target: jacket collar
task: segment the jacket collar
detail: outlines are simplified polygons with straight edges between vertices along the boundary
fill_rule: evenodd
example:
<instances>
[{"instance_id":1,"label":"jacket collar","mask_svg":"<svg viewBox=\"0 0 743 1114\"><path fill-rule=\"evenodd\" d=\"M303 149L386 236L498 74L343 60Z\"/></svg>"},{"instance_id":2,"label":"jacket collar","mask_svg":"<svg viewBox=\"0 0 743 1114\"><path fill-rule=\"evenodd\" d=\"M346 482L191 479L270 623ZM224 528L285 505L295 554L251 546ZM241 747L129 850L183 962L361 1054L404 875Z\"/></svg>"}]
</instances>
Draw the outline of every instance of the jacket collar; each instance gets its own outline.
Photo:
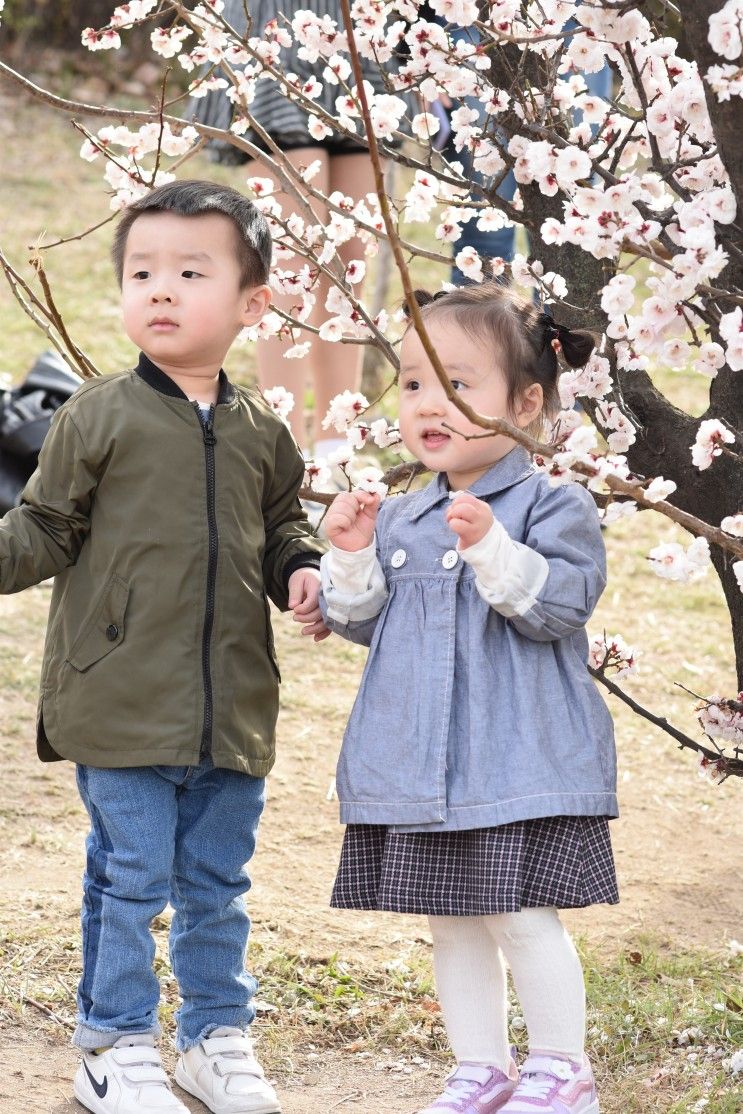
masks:
<instances>
[{"instance_id":1,"label":"jacket collar","mask_svg":"<svg viewBox=\"0 0 743 1114\"><path fill-rule=\"evenodd\" d=\"M147 357L144 353L140 353L139 360L135 370L138 375L151 387L159 393L175 398L188 400L188 397L174 381ZM219 387L217 405L232 403L237 395L235 389L227 377L223 369L219 371Z\"/></svg>"},{"instance_id":2,"label":"jacket collar","mask_svg":"<svg viewBox=\"0 0 743 1114\"><path fill-rule=\"evenodd\" d=\"M518 445L496 463L467 490L479 498L487 499L524 480L535 471L527 450ZM439 503L448 499L449 493L445 473L438 473L418 495L408 515L411 521L417 520Z\"/></svg>"}]
</instances>

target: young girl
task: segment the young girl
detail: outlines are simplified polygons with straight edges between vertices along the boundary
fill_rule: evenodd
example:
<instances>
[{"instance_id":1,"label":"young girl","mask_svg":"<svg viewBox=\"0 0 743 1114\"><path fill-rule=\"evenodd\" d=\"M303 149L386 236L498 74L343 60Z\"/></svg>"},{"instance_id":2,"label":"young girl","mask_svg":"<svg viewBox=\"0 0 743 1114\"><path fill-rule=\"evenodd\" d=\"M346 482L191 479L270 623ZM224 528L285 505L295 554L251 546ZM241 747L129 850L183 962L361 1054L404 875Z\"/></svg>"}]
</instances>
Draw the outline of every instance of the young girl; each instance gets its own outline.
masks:
<instances>
[{"instance_id":1,"label":"young girl","mask_svg":"<svg viewBox=\"0 0 743 1114\"><path fill-rule=\"evenodd\" d=\"M408 328L401 348L400 431L407 449L437 474L425 489L384 502L362 490L337 496L325 519L331 550L323 559L324 606L332 630L371 649L344 740L337 779L342 821L348 824L332 902L335 907L428 914L433 940L435 973L443 1015L457 1064L442 1093L422 1114L599 1114L595 1085L584 1051L585 997L581 965L557 910L618 900L607 820L617 815L613 734L610 716L587 671L588 642L584 628L605 585L605 558L596 509L590 494L576 485L552 488L523 449L505 436L483 436L446 397L415 330ZM586 334L570 332L499 284L462 288L427 301L422 311L429 336L455 390L480 414L505 417L518 427L539 432L543 414L555 411L558 351L572 367L585 364L594 344ZM504 956L510 967L529 1035L529 1054L519 1076L508 1046Z\"/></svg>"}]
</instances>

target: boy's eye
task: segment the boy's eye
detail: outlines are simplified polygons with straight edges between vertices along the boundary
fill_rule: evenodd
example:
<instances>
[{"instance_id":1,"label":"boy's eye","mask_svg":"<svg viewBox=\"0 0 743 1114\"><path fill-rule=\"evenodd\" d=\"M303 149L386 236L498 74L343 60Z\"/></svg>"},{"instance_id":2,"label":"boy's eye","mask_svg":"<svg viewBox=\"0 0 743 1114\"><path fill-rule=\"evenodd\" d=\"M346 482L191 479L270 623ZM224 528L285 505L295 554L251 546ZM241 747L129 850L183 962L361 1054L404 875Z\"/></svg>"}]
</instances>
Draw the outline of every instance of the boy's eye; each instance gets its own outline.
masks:
<instances>
[{"instance_id":1,"label":"boy's eye","mask_svg":"<svg viewBox=\"0 0 743 1114\"><path fill-rule=\"evenodd\" d=\"M141 270L134 273L132 277L136 280L141 280L145 279L149 277L149 272Z\"/></svg>"},{"instance_id":2,"label":"boy's eye","mask_svg":"<svg viewBox=\"0 0 743 1114\"><path fill-rule=\"evenodd\" d=\"M183 277L189 279L197 277L202 277L199 272L192 270L185 270L181 273Z\"/></svg>"},{"instance_id":3,"label":"boy's eye","mask_svg":"<svg viewBox=\"0 0 743 1114\"><path fill-rule=\"evenodd\" d=\"M451 384L455 391L458 391L466 388L467 385L461 380L455 378L450 380Z\"/></svg>"},{"instance_id":4,"label":"boy's eye","mask_svg":"<svg viewBox=\"0 0 743 1114\"><path fill-rule=\"evenodd\" d=\"M419 386L419 382L414 379L410 379L403 381L403 390L408 391L414 391L418 390Z\"/></svg>"}]
</instances>

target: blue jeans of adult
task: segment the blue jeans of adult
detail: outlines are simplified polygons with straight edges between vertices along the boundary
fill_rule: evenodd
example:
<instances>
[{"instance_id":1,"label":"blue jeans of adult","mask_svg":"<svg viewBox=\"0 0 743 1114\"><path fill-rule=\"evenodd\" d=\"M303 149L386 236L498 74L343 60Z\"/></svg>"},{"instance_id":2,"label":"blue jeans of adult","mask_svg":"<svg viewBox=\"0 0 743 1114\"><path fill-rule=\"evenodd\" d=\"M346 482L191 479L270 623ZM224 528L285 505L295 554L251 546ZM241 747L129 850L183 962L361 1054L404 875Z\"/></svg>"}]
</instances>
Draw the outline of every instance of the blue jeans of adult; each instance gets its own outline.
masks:
<instances>
[{"instance_id":1,"label":"blue jeans of adult","mask_svg":"<svg viewBox=\"0 0 743 1114\"><path fill-rule=\"evenodd\" d=\"M183 1002L177 1014L177 1048L187 1050L221 1025L246 1029L254 1018L255 979L245 971L245 956L250 924L242 897L251 885L245 866L254 853L258 823L265 801L265 779L214 766L208 757L200 766L162 766L110 769L78 765L77 784L90 818L82 914L83 973L78 988L78 1025L72 1042L83 1049L109 1047L125 1034L160 1034L157 1017L160 989L154 970L155 944L149 926L170 901L174 910L169 941L171 962Z\"/></svg>"},{"instance_id":2,"label":"blue jeans of adult","mask_svg":"<svg viewBox=\"0 0 743 1114\"><path fill-rule=\"evenodd\" d=\"M455 245L455 253L468 246L473 247L483 259L501 258L507 263L512 262L515 252L516 226L512 226L492 231L483 231L477 228L477 217L463 224L462 235ZM588 93L607 101L611 96L613 76L611 68L605 64L599 72L582 74ZM444 152L449 159L461 161L472 181L482 185L486 180L473 169L473 159L466 150L457 154L452 143ZM497 190L498 196L509 201L513 199L517 186L513 172L509 171ZM452 37L453 42L462 40L475 43L479 42L479 35L474 28L462 28L453 30ZM479 113L480 121L484 120L484 107L477 97L464 97L462 103ZM470 281L454 263L450 280L457 285L467 285ZM583 116L580 112L575 112L576 123ZM568 28L578 25L572 22Z\"/></svg>"}]
</instances>

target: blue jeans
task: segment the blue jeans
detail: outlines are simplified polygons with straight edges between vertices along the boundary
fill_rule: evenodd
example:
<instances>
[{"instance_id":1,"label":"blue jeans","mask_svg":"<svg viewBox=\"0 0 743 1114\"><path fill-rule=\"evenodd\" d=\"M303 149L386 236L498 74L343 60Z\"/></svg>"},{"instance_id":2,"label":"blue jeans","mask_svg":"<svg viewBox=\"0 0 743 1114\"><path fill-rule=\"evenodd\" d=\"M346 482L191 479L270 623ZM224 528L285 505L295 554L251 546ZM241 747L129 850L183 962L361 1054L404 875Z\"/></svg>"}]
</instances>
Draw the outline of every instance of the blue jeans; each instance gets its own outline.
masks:
<instances>
[{"instance_id":1,"label":"blue jeans","mask_svg":"<svg viewBox=\"0 0 743 1114\"><path fill-rule=\"evenodd\" d=\"M477 228L477 217L464 224L462 235L455 245L455 254L467 246L473 247L481 257L488 259L500 257L507 263L512 262L515 252L516 226L485 232ZM588 93L606 100L611 98L613 76L610 66L606 63L599 72L582 74ZM479 184L487 182L483 176L473 170L473 159L468 151L456 152L452 143L444 152L448 158L459 160L473 181ZM509 171L497 191L499 197L509 201L513 199L517 186L513 172ZM478 32L472 28L462 28L452 31L452 42L465 41L477 44L480 40ZM467 96L460 102L480 114L480 123L484 120L484 107L477 97ZM451 281L458 286L470 284L470 280L453 263ZM577 111L575 115L576 123L583 115ZM570 21L568 28L577 26L576 21Z\"/></svg>"},{"instance_id":2,"label":"blue jeans","mask_svg":"<svg viewBox=\"0 0 743 1114\"><path fill-rule=\"evenodd\" d=\"M174 909L169 941L171 962L183 1002L177 1014L179 1050L191 1048L218 1026L248 1027L254 1017L255 980L245 971L245 954L250 924L242 897L251 885L245 866L254 853L258 822L265 802L265 780L231 770L215 769L210 759L198 766L103 769L81 765L77 767L78 788L90 818L82 914L83 972L78 989L78 1026L72 1042L83 1049L111 1046L125 1033L158 1033L159 982L152 968L156 948L150 930L151 921L170 902Z\"/></svg>"}]
</instances>

